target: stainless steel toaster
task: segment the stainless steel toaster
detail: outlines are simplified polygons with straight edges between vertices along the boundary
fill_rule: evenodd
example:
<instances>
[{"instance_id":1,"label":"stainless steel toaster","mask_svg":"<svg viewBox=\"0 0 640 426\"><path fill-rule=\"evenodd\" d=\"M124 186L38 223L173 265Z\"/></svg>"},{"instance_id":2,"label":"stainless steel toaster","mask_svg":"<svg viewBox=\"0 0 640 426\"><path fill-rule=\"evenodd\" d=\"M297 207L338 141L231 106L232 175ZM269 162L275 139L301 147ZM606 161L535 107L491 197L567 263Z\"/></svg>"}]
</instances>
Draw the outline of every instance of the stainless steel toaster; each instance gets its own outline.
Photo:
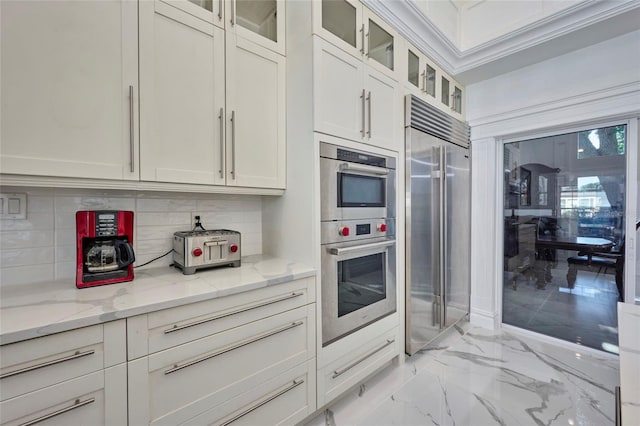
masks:
<instances>
[{"instance_id":1,"label":"stainless steel toaster","mask_svg":"<svg viewBox=\"0 0 640 426\"><path fill-rule=\"evenodd\" d=\"M200 269L224 265L240 266L241 262L241 235L239 232L230 230L210 230L206 231L196 231L178 232L174 233L173 244L173 260L175 265L182 269L184 275L189 275L194 273Z\"/></svg>"}]
</instances>

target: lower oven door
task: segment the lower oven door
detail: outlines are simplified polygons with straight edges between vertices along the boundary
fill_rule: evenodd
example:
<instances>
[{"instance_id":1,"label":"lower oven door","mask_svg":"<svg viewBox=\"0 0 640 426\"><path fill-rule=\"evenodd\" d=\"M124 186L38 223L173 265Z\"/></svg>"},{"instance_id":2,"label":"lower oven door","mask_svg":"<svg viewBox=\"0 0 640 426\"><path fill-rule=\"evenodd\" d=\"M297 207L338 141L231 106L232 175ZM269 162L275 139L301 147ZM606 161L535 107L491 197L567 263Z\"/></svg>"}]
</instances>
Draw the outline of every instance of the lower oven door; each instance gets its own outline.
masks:
<instances>
[{"instance_id":1,"label":"lower oven door","mask_svg":"<svg viewBox=\"0 0 640 426\"><path fill-rule=\"evenodd\" d=\"M324 346L375 321L396 311L396 245L395 240L381 239L360 240L357 244L351 243L326 244L322 248L322 333Z\"/></svg>"}]
</instances>

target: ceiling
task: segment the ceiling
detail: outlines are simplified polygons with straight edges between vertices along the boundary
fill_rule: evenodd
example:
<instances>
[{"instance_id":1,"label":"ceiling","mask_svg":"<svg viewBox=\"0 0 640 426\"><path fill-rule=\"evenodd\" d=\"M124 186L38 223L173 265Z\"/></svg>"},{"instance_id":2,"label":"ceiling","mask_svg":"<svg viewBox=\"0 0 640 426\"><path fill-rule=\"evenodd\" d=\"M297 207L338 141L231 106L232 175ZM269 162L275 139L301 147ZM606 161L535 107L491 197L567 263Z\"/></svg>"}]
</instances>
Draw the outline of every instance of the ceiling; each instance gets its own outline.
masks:
<instances>
[{"instance_id":1,"label":"ceiling","mask_svg":"<svg viewBox=\"0 0 640 426\"><path fill-rule=\"evenodd\" d=\"M425 12L426 0L405 0L401 1L377 0L362 0L373 10L379 14L398 30L404 37L430 57L445 71L464 84L470 84L585 47L640 29L640 0L583 0L567 2L539 19L524 21L521 25L478 44L465 43L471 47L461 49L458 35L466 26L485 25L484 21L480 22L465 21L465 11L497 0L448 0L457 16L458 32L444 29L443 20L432 19ZM505 18L499 15L490 16L486 25L495 25ZM517 4L520 8L527 3L520 0L502 1L502 5ZM456 20L455 16L448 21Z\"/></svg>"}]
</instances>

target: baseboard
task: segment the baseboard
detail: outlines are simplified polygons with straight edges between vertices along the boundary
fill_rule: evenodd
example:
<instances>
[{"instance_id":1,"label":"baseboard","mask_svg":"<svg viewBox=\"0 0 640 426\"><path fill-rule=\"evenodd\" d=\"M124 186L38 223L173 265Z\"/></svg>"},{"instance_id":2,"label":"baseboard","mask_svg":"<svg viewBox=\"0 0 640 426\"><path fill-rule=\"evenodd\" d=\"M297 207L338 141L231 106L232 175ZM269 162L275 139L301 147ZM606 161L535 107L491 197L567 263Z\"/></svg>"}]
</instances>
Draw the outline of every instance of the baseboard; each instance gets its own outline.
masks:
<instances>
[{"instance_id":1,"label":"baseboard","mask_svg":"<svg viewBox=\"0 0 640 426\"><path fill-rule=\"evenodd\" d=\"M470 315L470 321L471 325L491 330L495 330L500 327L498 327L497 318L497 314L492 312L481 310L476 309L472 309Z\"/></svg>"}]
</instances>

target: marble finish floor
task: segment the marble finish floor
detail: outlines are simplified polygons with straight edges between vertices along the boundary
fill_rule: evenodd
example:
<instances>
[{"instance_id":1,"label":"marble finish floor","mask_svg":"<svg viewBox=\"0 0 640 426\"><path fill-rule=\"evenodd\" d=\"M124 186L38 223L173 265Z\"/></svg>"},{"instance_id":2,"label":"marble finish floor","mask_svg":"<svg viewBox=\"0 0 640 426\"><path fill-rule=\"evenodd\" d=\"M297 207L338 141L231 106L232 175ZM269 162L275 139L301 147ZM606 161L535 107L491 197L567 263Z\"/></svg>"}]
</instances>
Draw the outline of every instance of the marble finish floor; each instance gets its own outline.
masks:
<instances>
[{"instance_id":1,"label":"marble finish floor","mask_svg":"<svg viewBox=\"0 0 640 426\"><path fill-rule=\"evenodd\" d=\"M612 355L590 351L578 351L572 346L552 344L517 332L467 327L454 329L434 347L421 351L401 364L397 363L388 367L307 423L314 426L373 425L453 425L457 426L522 425L582 425L605 426L614 424L614 388L619 384L618 359Z\"/></svg>"}]
</instances>

